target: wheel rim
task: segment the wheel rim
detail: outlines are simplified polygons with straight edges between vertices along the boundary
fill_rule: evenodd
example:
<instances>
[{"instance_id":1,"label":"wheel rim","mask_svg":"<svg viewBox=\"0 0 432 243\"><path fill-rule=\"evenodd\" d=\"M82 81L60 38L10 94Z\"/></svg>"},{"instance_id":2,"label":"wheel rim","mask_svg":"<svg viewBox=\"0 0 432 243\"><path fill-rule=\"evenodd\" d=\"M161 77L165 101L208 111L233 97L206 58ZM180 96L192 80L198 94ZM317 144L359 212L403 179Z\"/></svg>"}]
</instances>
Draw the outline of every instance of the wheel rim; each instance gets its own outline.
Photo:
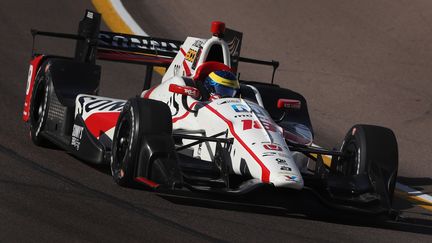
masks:
<instances>
[{"instance_id":1,"label":"wheel rim","mask_svg":"<svg viewBox=\"0 0 432 243\"><path fill-rule=\"evenodd\" d=\"M349 140L344 144L343 149L344 154L346 154L345 158L342 160L342 164L341 162L338 167L338 171L342 172L345 175L356 175L360 173L360 149L357 145L354 140Z\"/></svg>"},{"instance_id":2,"label":"wheel rim","mask_svg":"<svg viewBox=\"0 0 432 243\"><path fill-rule=\"evenodd\" d=\"M126 113L121 119L118 128L117 136L115 137L114 146L112 166L112 174L117 178L121 179L124 175L126 157L128 156L128 151L130 150L131 142L131 128L130 115Z\"/></svg>"},{"instance_id":3,"label":"wheel rim","mask_svg":"<svg viewBox=\"0 0 432 243\"><path fill-rule=\"evenodd\" d=\"M43 81L43 77L42 77L38 80L38 84L36 87L36 91L34 94L35 96L32 102L32 106L31 115L32 116L31 123L32 126L37 127L37 134L40 129L47 103L47 90L45 90L45 86Z\"/></svg>"}]
</instances>

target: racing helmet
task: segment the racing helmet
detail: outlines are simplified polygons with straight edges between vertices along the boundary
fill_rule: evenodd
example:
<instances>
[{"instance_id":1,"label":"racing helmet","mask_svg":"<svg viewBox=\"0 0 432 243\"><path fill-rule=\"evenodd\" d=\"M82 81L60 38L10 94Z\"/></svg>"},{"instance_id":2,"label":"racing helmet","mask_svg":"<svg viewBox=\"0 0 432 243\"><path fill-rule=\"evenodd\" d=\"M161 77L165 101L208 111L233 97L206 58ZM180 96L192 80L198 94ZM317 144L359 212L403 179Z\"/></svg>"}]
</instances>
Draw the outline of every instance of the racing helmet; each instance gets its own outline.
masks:
<instances>
[{"instance_id":1,"label":"racing helmet","mask_svg":"<svg viewBox=\"0 0 432 243\"><path fill-rule=\"evenodd\" d=\"M239 82L236 77L235 74L229 71L219 70L220 71L215 71L210 73L206 79L204 81L204 86L211 94L220 96L221 97L234 97L237 93L240 87Z\"/></svg>"}]
</instances>

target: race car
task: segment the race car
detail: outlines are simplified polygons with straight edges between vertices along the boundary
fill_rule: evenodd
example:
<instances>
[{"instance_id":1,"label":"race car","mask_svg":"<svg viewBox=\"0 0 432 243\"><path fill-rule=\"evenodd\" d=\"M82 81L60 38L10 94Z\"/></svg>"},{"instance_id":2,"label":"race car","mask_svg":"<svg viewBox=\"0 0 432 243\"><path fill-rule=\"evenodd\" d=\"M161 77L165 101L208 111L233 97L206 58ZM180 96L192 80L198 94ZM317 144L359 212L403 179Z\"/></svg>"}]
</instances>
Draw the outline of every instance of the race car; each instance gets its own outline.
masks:
<instances>
[{"instance_id":1,"label":"race car","mask_svg":"<svg viewBox=\"0 0 432 243\"><path fill-rule=\"evenodd\" d=\"M211 24L211 35L209 39L190 37L181 41L100 31L100 14L87 10L76 34L70 34L31 30L33 37L40 36L75 39L77 43L74 58L32 52L22 120L29 123L31 139L38 146L56 146L89 163L109 165L115 182L123 187L141 185L154 190L191 190L235 195L245 194L260 188L286 188L288 194L290 190L311 190L322 201L333 207L377 214L391 212L398 165L398 149L395 135L390 129L372 125L355 125L348 131L339 150L328 150L314 144L314 134L305 98L298 93L274 84L274 74L280 63L273 61L264 61L240 56L242 33L225 27L224 23L216 21ZM97 64L98 60L125 62L145 65L146 73L143 90L126 100L114 99L98 95L101 67ZM273 74L270 83L239 80L238 62L272 66ZM151 87L152 74L156 66L166 68L160 83Z\"/></svg>"}]
</instances>

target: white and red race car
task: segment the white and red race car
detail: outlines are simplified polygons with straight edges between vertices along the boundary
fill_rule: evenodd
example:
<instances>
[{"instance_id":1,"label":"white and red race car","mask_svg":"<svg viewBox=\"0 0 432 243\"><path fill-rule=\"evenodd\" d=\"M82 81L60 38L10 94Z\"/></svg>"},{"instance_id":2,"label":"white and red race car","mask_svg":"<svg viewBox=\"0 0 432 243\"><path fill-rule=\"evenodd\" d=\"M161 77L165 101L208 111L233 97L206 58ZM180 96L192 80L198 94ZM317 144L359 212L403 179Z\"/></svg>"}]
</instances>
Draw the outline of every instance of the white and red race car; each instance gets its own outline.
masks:
<instances>
[{"instance_id":1,"label":"white and red race car","mask_svg":"<svg viewBox=\"0 0 432 243\"><path fill-rule=\"evenodd\" d=\"M172 40L99 31L100 15L87 10L77 35L32 30L33 36L43 35L77 40L75 57L63 57L33 53L29 74L23 116L24 121L29 122L32 141L38 145L55 145L88 162L98 164L110 164L114 181L123 187L141 184L154 189L180 190L184 188L194 190L233 194L244 194L261 187L273 187L297 190L311 189L325 202L336 207L374 213L390 212L398 165L397 143L393 132L386 128L370 125L355 125L348 131L340 150L326 150L313 144L313 132L304 96L273 84L274 73L279 63L240 57L242 33L225 28L225 23L213 22L211 28L212 36L208 39L189 37L183 42ZM98 95L101 67L96 64L97 59L144 64L147 71L143 91L136 97L125 100L103 97ZM203 82L212 72L223 70L237 73L238 62L246 62L274 67L271 83L265 83L241 80L235 97L221 97L210 92L204 87ZM150 87L153 67L167 67L160 84Z\"/></svg>"}]
</instances>

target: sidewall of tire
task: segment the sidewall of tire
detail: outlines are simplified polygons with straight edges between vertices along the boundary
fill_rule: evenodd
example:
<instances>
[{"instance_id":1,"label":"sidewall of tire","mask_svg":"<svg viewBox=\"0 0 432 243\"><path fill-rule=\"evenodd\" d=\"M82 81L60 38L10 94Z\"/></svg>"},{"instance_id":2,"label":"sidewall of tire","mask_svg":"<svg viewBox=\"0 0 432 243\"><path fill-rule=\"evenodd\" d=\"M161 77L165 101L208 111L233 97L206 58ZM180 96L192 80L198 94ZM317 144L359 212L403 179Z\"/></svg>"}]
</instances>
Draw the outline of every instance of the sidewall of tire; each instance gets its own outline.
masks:
<instances>
[{"instance_id":1,"label":"sidewall of tire","mask_svg":"<svg viewBox=\"0 0 432 243\"><path fill-rule=\"evenodd\" d=\"M30 127L30 135L33 143L39 146L46 146L50 145L48 140L41 136L41 131L43 131L47 121L50 104L50 98L52 87L49 70L46 71L44 70L46 65L42 65L39 70L36 76L30 104L30 121L29 119ZM34 119L34 112L37 112L38 107L34 107L36 106L35 100L39 98L44 92L45 96L45 103L43 111L43 115L36 122ZM43 86L41 91L40 88L41 84Z\"/></svg>"},{"instance_id":2,"label":"sidewall of tire","mask_svg":"<svg viewBox=\"0 0 432 243\"><path fill-rule=\"evenodd\" d=\"M146 161L142 161L142 155L147 154L145 150L147 149L145 144L146 140L145 136L162 135L162 134L171 136L172 131L171 114L168 112L158 112L162 114L158 114L156 111L159 105L167 105L161 102L152 100L144 100L140 98L133 98L128 100L119 116L114 133L112 150L111 167L113 178L116 183L122 186L132 186L136 184L134 180L139 166L149 168L148 164L139 165L139 163L146 163ZM128 150L124 160L120 166L124 168L124 174L123 178L119 178L114 172L113 167L113 163L118 163L116 156L116 149L119 132L120 123L124 117L129 114L130 115L129 119L133 122L131 132L132 136ZM163 164L163 158L156 158L158 162ZM152 114L157 118L150 118Z\"/></svg>"},{"instance_id":3,"label":"sidewall of tire","mask_svg":"<svg viewBox=\"0 0 432 243\"><path fill-rule=\"evenodd\" d=\"M122 111L119 116L116 126L113 138L114 139L113 144L111 163L111 168L114 181L118 184L122 186L130 186L134 185L134 175L136 166L135 162L138 157L140 145L140 134L139 119L136 114L137 106L138 106L136 100L130 99L125 105ZM124 176L121 178L117 175L114 174L113 167L113 163L117 162L115 159L116 154L115 154L117 143L117 138L119 134L119 126L123 119L126 115L129 115L130 122L132 122L130 129L131 129L131 136L129 147L125 156L124 161L121 161L120 167L124 166L123 168L124 172Z\"/></svg>"}]
</instances>

